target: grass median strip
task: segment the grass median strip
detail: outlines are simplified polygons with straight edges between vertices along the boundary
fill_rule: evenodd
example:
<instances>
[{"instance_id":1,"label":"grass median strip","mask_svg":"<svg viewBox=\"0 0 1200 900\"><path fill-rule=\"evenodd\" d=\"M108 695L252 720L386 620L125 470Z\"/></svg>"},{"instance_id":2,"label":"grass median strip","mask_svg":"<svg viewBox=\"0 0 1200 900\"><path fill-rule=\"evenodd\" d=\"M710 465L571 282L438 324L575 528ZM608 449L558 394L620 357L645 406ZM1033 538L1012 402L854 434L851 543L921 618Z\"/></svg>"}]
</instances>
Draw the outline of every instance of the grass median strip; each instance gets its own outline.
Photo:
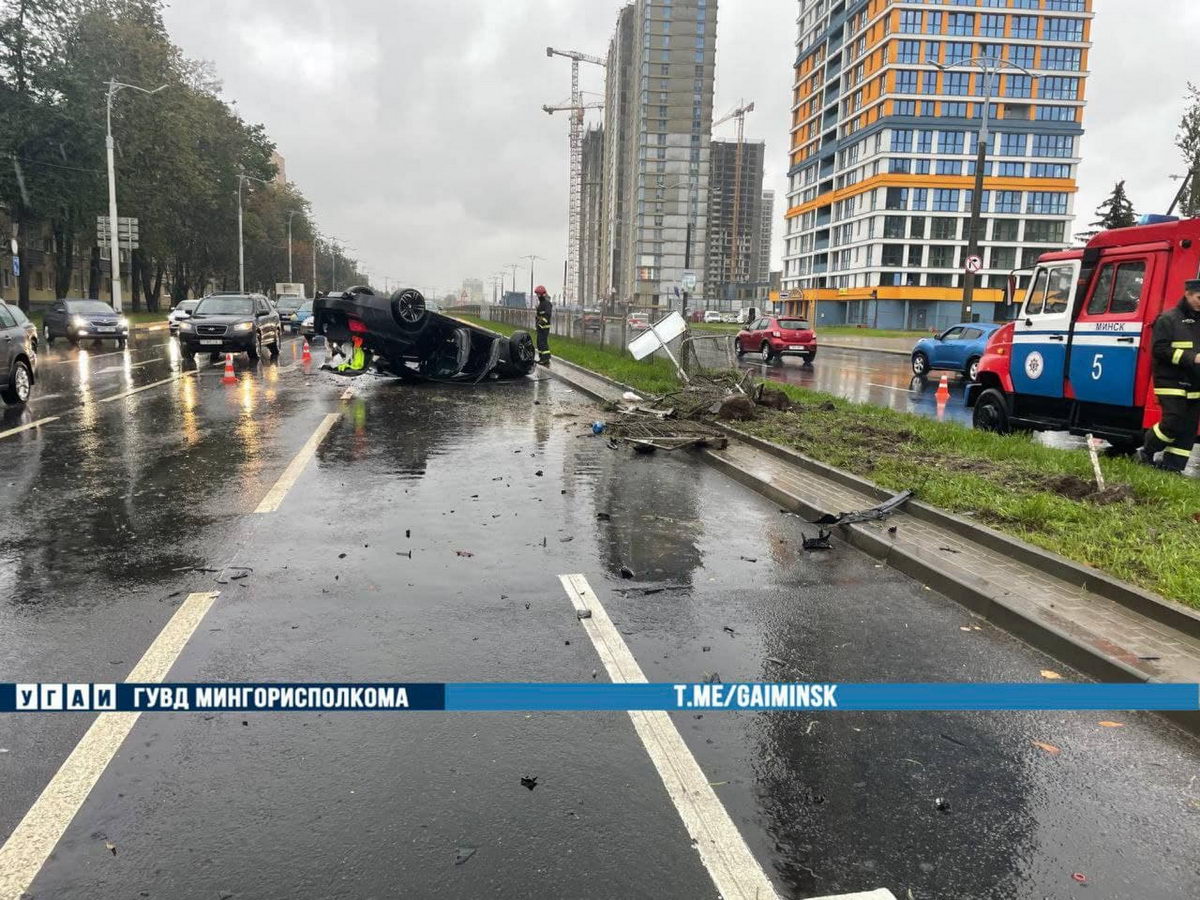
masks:
<instances>
[{"instance_id":1,"label":"grass median strip","mask_svg":"<svg viewBox=\"0 0 1200 900\"><path fill-rule=\"evenodd\" d=\"M1091 463L1086 451L1049 448L1020 435L1003 436L843 399L790 385L772 384L785 391L798 406L788 413L762 409L756 420L737 424L744 430L895 490L913 488L922 500L952 512L970 515L995 529L1195 608L1200 608L1200 482L1149 469L1127 459L1101 459L1108 490L1103 495L1093 491ZM654 395L678 387L670 363L660 359L638 363L619 351L551 336L553 354ZM506 335L515 328L491 321L473 320Z\"/></svg>"}]
</instances>

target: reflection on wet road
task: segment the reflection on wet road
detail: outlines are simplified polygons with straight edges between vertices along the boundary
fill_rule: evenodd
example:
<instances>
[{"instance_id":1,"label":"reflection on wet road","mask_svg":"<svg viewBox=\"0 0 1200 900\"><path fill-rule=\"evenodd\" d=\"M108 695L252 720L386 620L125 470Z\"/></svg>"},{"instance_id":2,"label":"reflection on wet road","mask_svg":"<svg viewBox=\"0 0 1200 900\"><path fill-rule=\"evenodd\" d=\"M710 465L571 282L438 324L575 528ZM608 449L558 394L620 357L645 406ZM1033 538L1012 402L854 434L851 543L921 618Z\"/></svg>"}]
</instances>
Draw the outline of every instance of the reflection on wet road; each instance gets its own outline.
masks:
<instances>
[{"instance_id":1,"label":"reflection on wet road","mask_svg":"<svg viewBox=\"0 0 1200 900\"><path fill-rule=\"evenodd\" d=\"M61 416L51 425L5 438L0 563L0 681L110 681L124 678L188 593L222 591L170 673L176 681L594 681L605 673L560 587L559 574L584 572L649 680L1031 681L1046 667L1079 677L992 626L962 630L972 618L958 605L843 545L821 555L799 550L807 525L685 454L643 457L612 450L588 429L595 407L544 375L507 385L403 385L388 379L343 380L300 363L292 343L278 363L237 361L238 383L222 385L219 365L186 374L162 340L104 359L62 353L39 416ZM281 714L267 715L143 715L30 888L34 897L715 897L714 889L653 765L624 714ZM1076 898L1085 872L1092 897L1190 897L1200 893L1195 744L1152 716L1121 713L717 713L673 713L676 727L781 896L799 898L888 885L899 897ZM29 714L0 720L0 838L4 840L82 736L85 717ZM254 511L330 415L336 422L272 513ZM868 399L904 376L868 361L842 382ZM838 358L831 352L808 374L792 361L779 368L828 391ZM222 567L251 566L248 578L214 586ZM167 379L163 385L107 403L105 398ZM520 786L522 775L539 776L536 792Z\"/></svg>"}]
</instances>

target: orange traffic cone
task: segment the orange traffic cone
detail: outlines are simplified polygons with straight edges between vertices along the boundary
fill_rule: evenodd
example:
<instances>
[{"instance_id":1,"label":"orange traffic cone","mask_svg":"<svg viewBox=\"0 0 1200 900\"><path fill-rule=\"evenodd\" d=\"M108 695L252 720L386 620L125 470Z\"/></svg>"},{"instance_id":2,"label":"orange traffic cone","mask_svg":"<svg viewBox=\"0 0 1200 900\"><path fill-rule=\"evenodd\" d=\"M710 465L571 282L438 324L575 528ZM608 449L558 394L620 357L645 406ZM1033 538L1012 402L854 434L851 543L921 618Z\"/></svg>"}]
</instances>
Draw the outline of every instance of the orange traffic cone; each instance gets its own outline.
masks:
<instances>
[{"instance_id":1,"label":"orange traffic cone","mask_svg":"<svg viewBox=\"0 0 1200 900\"><path fill-rule=\"evenodd\" d=\"M310 363L312 359L310 349L309 343L307 340L303 340L302 354L301 361L304 363Z\"/></svg>"},{"instance_id":2,"label":"orange traffic cone","mask_svg":"<svg viewBox=\"0 0 1200 900\"><path fill-rule=\"evenodd\" d=\"M935 397L939 403L944 403L948 401L950 394L948 383L948 375L942 374L939 385L935 393Z\"/></svg>"},{"instance_id":3,"label":"orange traffic cone","mask_svg":"<svg viewBox=\"0 0 1200 900\"><path fill-rule=\"evenodd\" d=\"M227 353L222 383L227 384L231 384L237 382L233 364L232 353Z\"/></svg>"}]
</instances>

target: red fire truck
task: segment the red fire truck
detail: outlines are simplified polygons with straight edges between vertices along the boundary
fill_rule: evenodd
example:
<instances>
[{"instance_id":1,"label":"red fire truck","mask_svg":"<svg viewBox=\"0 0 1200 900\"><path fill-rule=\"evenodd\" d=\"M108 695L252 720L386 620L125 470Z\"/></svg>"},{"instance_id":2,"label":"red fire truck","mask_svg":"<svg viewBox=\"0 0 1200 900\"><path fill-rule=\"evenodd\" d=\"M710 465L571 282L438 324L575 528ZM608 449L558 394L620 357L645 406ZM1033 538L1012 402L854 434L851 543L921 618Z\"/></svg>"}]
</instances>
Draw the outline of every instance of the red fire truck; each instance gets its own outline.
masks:
<instances>
[{"instance_id":1,"label":"red fire truck","mask_svg":"<svg viewBox=\"0 0 1200 900\"><path fill-rule=\"evenodd\" d=\"M979 368L978 380L967 387L966 400L977 428L1002 432L1017 430L1054 430L1106 438L1117 452L1131 452L1142 443L1144 430L1162 417L1151 386L1151 329L1156 316L1182 298L1184 282L1200 273L1200 219L1180 220L1167 216L1149 216L1147 224L1101 232L1082 248L1044 254L1037 263L1016 318L993 334Z\"/></svg>"}]
</instances>

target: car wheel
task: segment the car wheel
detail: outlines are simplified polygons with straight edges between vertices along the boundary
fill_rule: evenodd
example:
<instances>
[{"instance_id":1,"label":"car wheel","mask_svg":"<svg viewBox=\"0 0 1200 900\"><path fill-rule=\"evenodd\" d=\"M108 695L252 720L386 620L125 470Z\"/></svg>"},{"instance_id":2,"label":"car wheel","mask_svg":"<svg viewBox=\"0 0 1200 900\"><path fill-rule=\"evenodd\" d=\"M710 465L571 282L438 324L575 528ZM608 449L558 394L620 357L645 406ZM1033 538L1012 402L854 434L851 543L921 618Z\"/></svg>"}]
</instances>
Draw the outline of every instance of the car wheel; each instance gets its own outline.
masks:
<instances>
[{"instance_id":1,"label":"car wheel","mask_svg":"<svg viewBox=\"0 0 1200 900\"><path fill-rule=\"evenodd\" d=\"M929 372L929 358L922 352L917 352L912 355L911 362L912 372L919 377L923 377Z\"/></svg>"},{"instance_id":2,"label":"car wheel","mask_svg":"<svg viewBox=\"0 0 1200 900\"><path fill-rule=\"evenodd\" d=\"M23 360L17 360L10 375L9 384L0 395L6 403L11 406L23 405L28 401L32 384L32 374L28 364Z\"/></svg>"},{"instance_id":3,"label":"car wheel","mask_svg":"<svg viewBox=\"0 0 1200 900\"><path fill-rule=\"evenodd\" d=\"M740 338L735 338L734 345L735 354L739 359L743 357L745 352L743 348L741 343Z\"/></svg>"},{"instance_id":4,"label":"car wheel","mask_svg":"<svg viewBox=\"0 0 1200 900\"><path fill-rule=\"evenodd\" d=\"M253 359L257 359L261 357L263 351L262 332L257 330L254 334L254 341L246 351L246 355Z\"/></svg>"},{"instance_id":5,"label":"car wheel","mask_svg":"<svg viewBox=\"0 0 1200 900\"><path fill-rule=\"evenodd\" d=\"M117 344L117 349L122 350L126 349L127 345L127 339L121 338L123 339L118 339Z\"/></svg>"},{"instance_id":6,"label":"car wheel","mask_svg":"<svg viewBox=\"0 0 1200 900\"><path fill-rule=\"evenodd\" d=\"M815 358L816 353L814 352L803 358L803 363L805 367L811 368L813 365L813 361Z\"/></svg>"},{"instance_id":7,"label":"car wheel","mask_svg":"<svg viewBox=\"0 0 1200 900\"><path fill-rule=\"evenodd\" d=\"M980 361L980 357L971 357L963 371L963 375L968 381L973 382L977 380L979 371Z\"/></svg>"},{"instance_id":8,"label":"car wheel","mask_svg":"<svg viewBox=\"0 0 1200 900\"><path fill-rule=\"evenodd\" d=\"M995 388L989 388L983 392L975 402L973 417L973 424L976 429L1004 434L1012 433L1008 402L1004 394Z\"/></svg>"},{"instance_id":9,"label":"car wheel","mask_svg":"<svg viewBox=\"0 0 1200 900\"><path fill-rule=\"evenodd\" d=\"M761 346L760 350L762 358L766 362L771 362L773 358L770 346L768 342L764 341Z\"/></svg>"},{"instance_id":10,"label":"car wheel","mask_svg":"<svg viewBox=\"0 0 1200 900\"><path fill-rule=\"evenodd\" d=\"M509 338L509 360L526 374L532 373L537 361L537 354L533 339L527 331L516 331Z\"/></svg>"},{"instance_id":11,"label":"car wheel","mask_svg":"<svg viewBox=\"0 0 1200 900\"><path fill-rule=\"evenodd\" d=\"M68 339L70 346L74 348L78 348L80 344L79 338L68 335Z\"/></svg>"},{"instance_id":12,"label":"car wheel","mask_svg":"<svg viewBox=\"0 0 1200 900\"><path fill-rule=\"evenodd\" d=\"M52 336L48 325L44 325L43 330L43 335L47 348L52 347L54 338Z\"/></svg>"},{"instance_id":13,"label":"car wheel","mask_svg":"<svg viewBox=\"0 0 1200 900\"><path fill-rule=\"evenodd\" d=\"M277 331L274 341L269 345L270 359L277 360L280 354L282 341L282 334Z\"/></svg>"},{"instance_id":14,"label":"car wheel","mask_svg":"<svg viewBox=\"0 0 1200 900\"><path fill-rule=\"evenodd\" d=\"M393 318L396 323L401 329L411 332L420 330L426 322L427 314L425 298L419 291L411 288L395 291L391 297L390 302Z\"/></svg>"}]
</instances>

